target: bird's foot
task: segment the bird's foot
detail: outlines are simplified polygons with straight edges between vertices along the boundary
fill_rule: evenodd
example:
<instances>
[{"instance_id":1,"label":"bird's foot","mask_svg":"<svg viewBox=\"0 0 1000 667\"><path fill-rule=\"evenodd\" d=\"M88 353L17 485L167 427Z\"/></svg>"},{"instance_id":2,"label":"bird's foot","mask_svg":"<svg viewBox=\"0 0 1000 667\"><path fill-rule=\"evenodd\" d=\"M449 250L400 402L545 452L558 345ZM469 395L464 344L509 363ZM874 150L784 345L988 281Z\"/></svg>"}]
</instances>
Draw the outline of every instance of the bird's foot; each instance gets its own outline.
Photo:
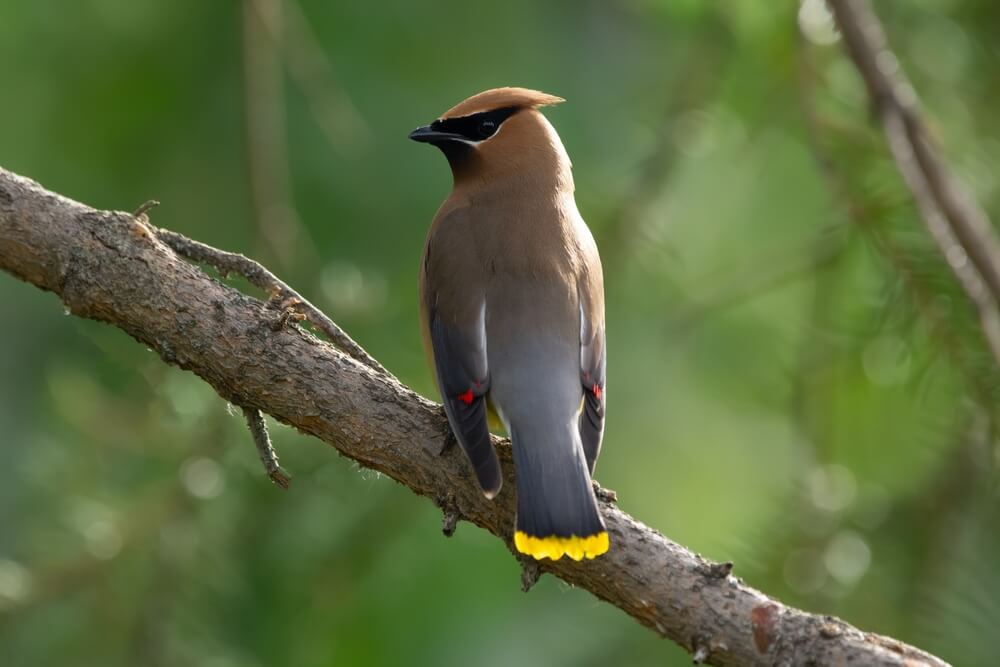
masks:
<instances>
[{"instance_id":1,"label":"bird's foot","mask_svg":"<svg viewBox=\"0 0 1000 667\"><path fill-rule=\"evenodd\" d=\"M592 480L592 483L596 497L604 502L616 503L618 499L617 494L614 490L601 487L598 481Z\"/></svg>"}]
</instances>

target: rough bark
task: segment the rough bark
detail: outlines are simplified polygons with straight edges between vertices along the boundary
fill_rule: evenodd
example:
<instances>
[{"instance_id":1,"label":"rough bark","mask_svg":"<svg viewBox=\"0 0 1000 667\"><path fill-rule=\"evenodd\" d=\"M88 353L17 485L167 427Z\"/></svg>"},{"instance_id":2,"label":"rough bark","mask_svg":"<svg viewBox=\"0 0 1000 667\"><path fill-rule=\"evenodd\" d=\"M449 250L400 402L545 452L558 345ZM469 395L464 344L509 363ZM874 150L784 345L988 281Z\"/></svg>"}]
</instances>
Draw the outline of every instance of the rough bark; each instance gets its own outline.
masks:
<instances>
[{"instance_id":1,"label":"rough bark","mask_svg":"<svg viewBox=\"0 0 1000 667\"><path fill-rule=\"evenodd\" d=\"M248 410L260 410L334 446L343 455L387 475L440 505L452 523L459 517L492 532L511 549L514 474L508 443L496 440L506 479L503 492L492 502L482 496L459 447L445 448L449 429L439 406L417 395L394 378L356 360L297 326L282 310L223 285L177 255L141 216L96 210L49 192L31 181L0 169L0 269L59 296L72 314L113 324L159 353L163 360L199 375L224 398ZM540 571L552 573L572 585L586 589L691 652L696 661L720 665L945 665L941 660L892 639L863 632L838 619L810 614L782 604L731 576L731 564L712 564L624 513L606 499L600 503L613 544L609 554L590 562L546 561L525 569L526 586Z\"/></svg>"}]
</instances>

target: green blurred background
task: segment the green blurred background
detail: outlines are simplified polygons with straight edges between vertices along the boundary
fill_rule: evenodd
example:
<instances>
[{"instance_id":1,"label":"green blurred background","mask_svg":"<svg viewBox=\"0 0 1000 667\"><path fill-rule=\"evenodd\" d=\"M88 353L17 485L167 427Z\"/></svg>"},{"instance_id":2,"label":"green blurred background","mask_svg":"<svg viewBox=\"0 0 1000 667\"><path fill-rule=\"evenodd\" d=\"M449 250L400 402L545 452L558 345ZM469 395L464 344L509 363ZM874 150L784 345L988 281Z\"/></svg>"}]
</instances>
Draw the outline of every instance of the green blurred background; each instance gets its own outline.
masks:
<instances>
[{"instance_id":1,"label":"green blurred background","mask_svg":"<svg viewBox=\"0 0 1000 667\"><path fill-rule=\"evenodd\" d=\"M0 5L0 164L92 206L130 210L154 197L153 223L261 260L323 308L400 378L424 394L434 395L416 327L416 267L427 224L451 185L446 163L435 150L406 141L406 133L472 93L499 85L523 85L565 96L567 104L547 110L574 161L578 204L601 246L607 281L610 414L598 480L618 492L622 507L677 541L714 559L731 559L747 582L787 601L918 645L960 665L993 665L1000 650L1000 499L997 470L998 377L967 304L931 244L870 118L864 91L820 3L691 0L442 2L170 2L8 0ZM273 426L273 438L294 485L286 494L267 482L241 418L195 376L170 367L116 328L66 316L57 298L0 275L0 462L0 665L518 665L689 664L688 656L615 609L548 576L527 596L519 590L519 567L500 542L467 524L445 540L435 506L285 427ZM891 38L954 165L996 220L1000 218L1000 5L989 0L896 0L877 3Z\"/></svg>"}]
</instances>

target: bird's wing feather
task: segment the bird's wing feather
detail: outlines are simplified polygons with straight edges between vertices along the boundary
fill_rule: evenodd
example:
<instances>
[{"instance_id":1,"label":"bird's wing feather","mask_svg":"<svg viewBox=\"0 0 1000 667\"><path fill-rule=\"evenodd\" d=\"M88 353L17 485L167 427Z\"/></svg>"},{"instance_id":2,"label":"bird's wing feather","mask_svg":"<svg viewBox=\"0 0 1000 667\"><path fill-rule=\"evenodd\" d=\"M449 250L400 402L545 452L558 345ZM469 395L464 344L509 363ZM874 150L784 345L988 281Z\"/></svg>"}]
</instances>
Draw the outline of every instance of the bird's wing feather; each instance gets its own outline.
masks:
<instances>
[{"instance_id":1,"label":"bird's wing feather","mask_svg":"<svg viewBox=\"0 0 1000 667\"><path fill-rule=\"evenodd\" d=\"M605 386L606 378L605 335L603 321L595 322L587 314L584 305L581 301L581 381L584 388L584 404L580 414L579 424L581 439L589 470L592 474L599 454L603 436L605 415Z\"/></svg>"},{"instance_id":2,"label":"bird's wing feather","mask_svg":"<svg viewBox=\"0 0 1000 667\"><path fill-rule=\"evenodd\" d=\"M606 353L603 273L597 247L587 226L579 219L578 231L583 270L578 278L578 289L580 313L580 338L581 380L584 390L584 400L579 421L580 434L589 470L592 475L600 451L604 432L606 400Z\"/></svg>"},{"instance_id":3,"label":"bird's wing feather","mask_svg":"<svg viewBox=\"0 0 1000 667\"><path fill-rule=\"evenodd\" d=\"M425 251L422 280L422 297L428 340L439 389L452 430L470 460L482 489L491 498L499 492L502 482L501 469L490 439L486 396L490 387L486 350L485 321L485 299L479 283L470 271L474 258L464 257L449 246L454 235L462 231L450 227L456 220L445 218L431 233Z\"/></svg>"}]
</instances>

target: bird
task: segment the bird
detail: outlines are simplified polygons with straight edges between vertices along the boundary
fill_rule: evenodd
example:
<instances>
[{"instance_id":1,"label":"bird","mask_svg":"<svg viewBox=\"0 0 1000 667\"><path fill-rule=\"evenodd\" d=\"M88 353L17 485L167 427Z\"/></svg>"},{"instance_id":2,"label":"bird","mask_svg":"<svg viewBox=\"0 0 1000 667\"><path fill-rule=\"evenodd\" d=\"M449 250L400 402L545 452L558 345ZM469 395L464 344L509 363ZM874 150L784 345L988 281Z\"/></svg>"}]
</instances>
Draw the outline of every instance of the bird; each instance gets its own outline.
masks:
<instances>
[{"instance_id":1,"label":"bird","mask_svg":"<svg viewBox=\"0 0 1000 667\"><path fill-rule=\"evenodd\" d=\"M516 516L513 540L516 551L537 559L592 559L609 551L609 536L597 502L592 476L603 440L606 400L605 312L603 272L596 242L576 206L570 160L556 131L539 109L563 102L562 98L527 88L505 87L480 92L454 106L431 123L410 132L409 139L438 147L447 159L453 175L453 188L433 218L426 238L419 269L420 315L423 339L451 429L469 460L484 496L492 500L503 486L501 468L490 438L491 417L498 417L511 439L516 479Z\"/></svg>"}]
</instances>

